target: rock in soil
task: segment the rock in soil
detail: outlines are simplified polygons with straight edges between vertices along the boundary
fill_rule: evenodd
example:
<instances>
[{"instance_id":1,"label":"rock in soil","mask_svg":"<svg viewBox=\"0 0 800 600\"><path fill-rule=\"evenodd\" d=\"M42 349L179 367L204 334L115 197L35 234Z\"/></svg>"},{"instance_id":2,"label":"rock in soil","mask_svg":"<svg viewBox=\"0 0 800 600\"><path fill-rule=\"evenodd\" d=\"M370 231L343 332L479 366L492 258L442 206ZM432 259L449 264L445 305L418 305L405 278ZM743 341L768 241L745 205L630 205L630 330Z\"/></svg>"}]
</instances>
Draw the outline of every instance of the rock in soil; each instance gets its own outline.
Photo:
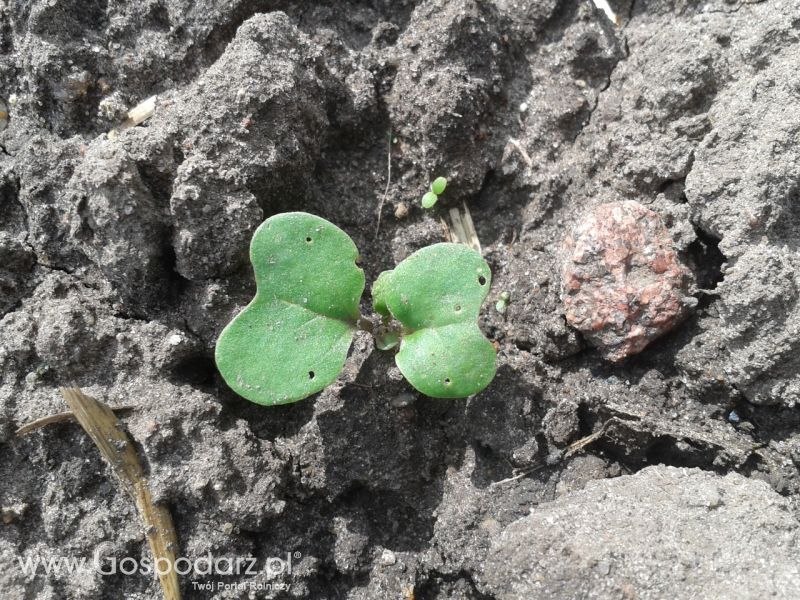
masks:
<instances>
[{"instance_id":1,"label":"rock in soil","mask_svg":"<svg viewBox=\"0 0 800 600\"><path fill-rule=\"evenodd\" d=\"M655 212L634 201L622 201L599 205L583 217L565 241L565 256L562 274L562 291L567 322L580 331L609 361L618 362L640 352L652 341L672 329L687 317L689 310L698 303L691 295L692 274L672 247L672 239L661 219Z\"/></svg>"}]
</instances>

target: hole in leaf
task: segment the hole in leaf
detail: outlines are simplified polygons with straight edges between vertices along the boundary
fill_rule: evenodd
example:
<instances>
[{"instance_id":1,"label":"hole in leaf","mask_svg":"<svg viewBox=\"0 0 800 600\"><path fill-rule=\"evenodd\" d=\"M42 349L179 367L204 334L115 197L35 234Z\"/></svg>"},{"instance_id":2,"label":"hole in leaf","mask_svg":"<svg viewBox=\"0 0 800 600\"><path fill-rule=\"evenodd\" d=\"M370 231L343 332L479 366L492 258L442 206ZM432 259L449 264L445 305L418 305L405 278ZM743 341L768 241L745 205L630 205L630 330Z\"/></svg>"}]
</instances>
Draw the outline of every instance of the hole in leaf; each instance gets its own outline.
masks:
<instances>
[{"instance_id":1,"label":"hole in leaf","mask_svg":"<svg viewBox=\"0 0 800 600\"><path fill-rule=\"evenodd\" d=\"M312 242L312 238L310 237L306 237L305 240L307 243L311 243Z\"/></svg>"},{"instance_id":2,"label":"hole in leaf","mask_svg":"<svg viewBox=\"0 0 800 600\"><path fill-rule=\"evenodd\" d=\"M459 312L461 311L461 307L460 305L456 305L455 308L455 312Z\"/></svg>"},{"instance_id":3,"label":"hole in leaf","mask_svg":"<svg viewBox=\"0 0 800 600\"><path fill-rule=\"evenodd\" d=\"M451 380L450 378L446 378L444 381L445 385L449 385L451 384Z\"/></svg>"},{"instance_id":4,"label":"hole in leaf","mask_svg":"<svg viewBox=\"0 0 800 600\"><path fill-rule=\"evenodd\" d=\"M486 278L482 275L478 277L479 284L481 285L485 285L486 283Z\"/></svg>"},{"instance_id":5,"label":"hole in leaf","mask_svg":"<svg viewBox=\"0 0 800 600\"><path fill-rule=\"evenodd\" d=\"M315 372L313 371L309 371L308 373L309 379L314 379L315 377Z\"/></svg>"}]
</instances>

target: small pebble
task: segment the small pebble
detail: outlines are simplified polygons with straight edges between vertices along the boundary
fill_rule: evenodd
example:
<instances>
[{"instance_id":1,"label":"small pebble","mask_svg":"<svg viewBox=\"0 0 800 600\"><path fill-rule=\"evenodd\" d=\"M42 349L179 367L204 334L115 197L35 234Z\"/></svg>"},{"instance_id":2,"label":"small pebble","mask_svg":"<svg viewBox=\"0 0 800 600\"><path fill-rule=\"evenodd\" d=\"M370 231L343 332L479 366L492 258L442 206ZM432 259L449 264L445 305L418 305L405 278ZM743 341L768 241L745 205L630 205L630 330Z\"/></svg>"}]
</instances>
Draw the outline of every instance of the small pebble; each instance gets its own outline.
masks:
<instances>
[{"instance_id":1,"label":"small pebble","mask_svg":"<svg viewBox=\"0 0 800 600\"><path fill-rule=\"evenodd\" d=\"M8 123L9 112L8 111L8 106L4 100L0 97L0 131L3 131L6 127Z\"/></svg>"},{"instance_id":2,"label":"small pebble","mask_svg":"<svg viewBox=\"0 0 800 600\"><path fill-rule=\"evenodd\" d=\"M12 505L0 507L0 519L2 523L7 525L19 521L27 510L29 505L24 503L18 503Z\"/></svg>"},{"instance_id":3,"label":"small pebble","mask_svg":"<svg viewBox=\"0 0 800 600\"><path fill-rule=\"evenodd\" d=\"M396 564L396 555L390 550L384 549L380 557L380 561L383 566L390 566Z\"/></svg>"},{"instance_id":4,"label":"small pebble","mask_svg":"<svg viewBox=\"0 0 800 600\"><path fill-rule=\"evenodd\" d=\"M692 273L681 261L673 246L670 234L658 214L635 201L620 201L597 206L584 216L564 242L561 293L567 322L582 333L588 341L599 349L603 357L612 362L619 362L642 351L650 342L672 329L687 317L698 301L689 295L693 282Z\"/></svg>"},{"instance_id":5,"label":"small pebble","mask_svg":"<svg viewBox=\"0 0 800 600\"><path fill-rule=\"evenodd\" d=\"M603 559L597 563L596 567L599 574L603 576L609 576L611 569L611 563L607 560Z\"/></svg>"},{"instance_id":6,"label":"small pebble","mask_svg":"<svg viewBox=\"0 0 800 600\"><path fill-rule=\"evenodd\" d=\"M387 370L387 375L390 380L395 381L403 381L404 379L402 374L397 367L389 367Z\"/></svg>"}]
</instances>

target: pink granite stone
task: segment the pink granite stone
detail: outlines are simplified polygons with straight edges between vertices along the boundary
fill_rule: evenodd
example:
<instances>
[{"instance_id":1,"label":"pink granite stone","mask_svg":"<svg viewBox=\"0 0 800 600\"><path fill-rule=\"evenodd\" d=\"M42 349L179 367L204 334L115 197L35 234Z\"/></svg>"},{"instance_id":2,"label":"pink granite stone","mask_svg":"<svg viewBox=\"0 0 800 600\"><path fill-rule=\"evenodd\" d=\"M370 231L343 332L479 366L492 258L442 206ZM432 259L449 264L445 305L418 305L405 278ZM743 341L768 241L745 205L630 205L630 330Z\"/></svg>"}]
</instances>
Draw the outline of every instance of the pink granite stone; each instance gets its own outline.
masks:
<instances>
[{"instance_id":1,"label":"pink granite stone","mask_svg":"<svg viewBox=\"0 0 800 600\"><path fill-rule=\"evenodd\" d=\"M562 298L565 305L565 315L569 324L579 330L592 345L596 346L607 361L618 362L643 350L650 342L673 328L687 317L697 300L689 295L693 282L692 273L681 261L673 247L670 235L658 214L635 201L620 201L597 206L583 217L565 241L562 274Z\"/></svg>"}]
</instances>

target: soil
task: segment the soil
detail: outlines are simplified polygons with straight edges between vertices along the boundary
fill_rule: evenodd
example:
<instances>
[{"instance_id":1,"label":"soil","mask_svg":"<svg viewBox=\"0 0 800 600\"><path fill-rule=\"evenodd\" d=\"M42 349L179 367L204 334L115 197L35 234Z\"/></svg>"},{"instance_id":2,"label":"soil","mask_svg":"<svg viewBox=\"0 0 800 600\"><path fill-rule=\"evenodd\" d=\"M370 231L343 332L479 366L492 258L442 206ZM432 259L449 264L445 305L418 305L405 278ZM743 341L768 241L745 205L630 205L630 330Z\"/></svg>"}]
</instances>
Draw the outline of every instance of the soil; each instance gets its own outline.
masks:
<instances>
[{"instance_id":1,"label":"soil","mask_svg":"<svg viewBox=\"0 0 800 600\"><path fill-rule=\"evenodd\" d=\"M291 558L291 573L182 575L184 598L513 599L800 598L800 474L800 57L800 5L794 0L638 0L614 2L618 27L588 0L386 0L301 3L276 0L150 0L121 4L95 0L37 0L0 6L0 94L10 113L0 123L0 594L10 599L152 599L161 594L152 574L24 573L19 559L73 557L149 558L140 518L86 434L74 423L54 424L21 438L13 432L28 421L66 410L58 388L73 384L109 404L135 406L121 417L146 466L155 497L173 510L182 557L253 557L262 569L270 558ZM318 214L345 230L359 247L368 283L415 250L445 239L440 219L467 205L494 277L480 327L498 346L498 376L484 392L462 401L419 397L367 334L359 333L340 379L322 393L296 404L267 408L248 403L224 386L212 360L216 336L255 293L247 249L252 231L268 216L293 209ZM696 305L685 321L621 364L609 363L565 322L558 272L563 239L585 212L601 203L636 200L662 217L682 262L692 270ZM155 94L155 114L141 125L122 129L127 111ZM422 210L418 200L437 175L450 181L434 210ZM511 296L505 313L494 309L502 291ZM367 292L361 312L372 314Z\"/></svg>"}]
</instances>

